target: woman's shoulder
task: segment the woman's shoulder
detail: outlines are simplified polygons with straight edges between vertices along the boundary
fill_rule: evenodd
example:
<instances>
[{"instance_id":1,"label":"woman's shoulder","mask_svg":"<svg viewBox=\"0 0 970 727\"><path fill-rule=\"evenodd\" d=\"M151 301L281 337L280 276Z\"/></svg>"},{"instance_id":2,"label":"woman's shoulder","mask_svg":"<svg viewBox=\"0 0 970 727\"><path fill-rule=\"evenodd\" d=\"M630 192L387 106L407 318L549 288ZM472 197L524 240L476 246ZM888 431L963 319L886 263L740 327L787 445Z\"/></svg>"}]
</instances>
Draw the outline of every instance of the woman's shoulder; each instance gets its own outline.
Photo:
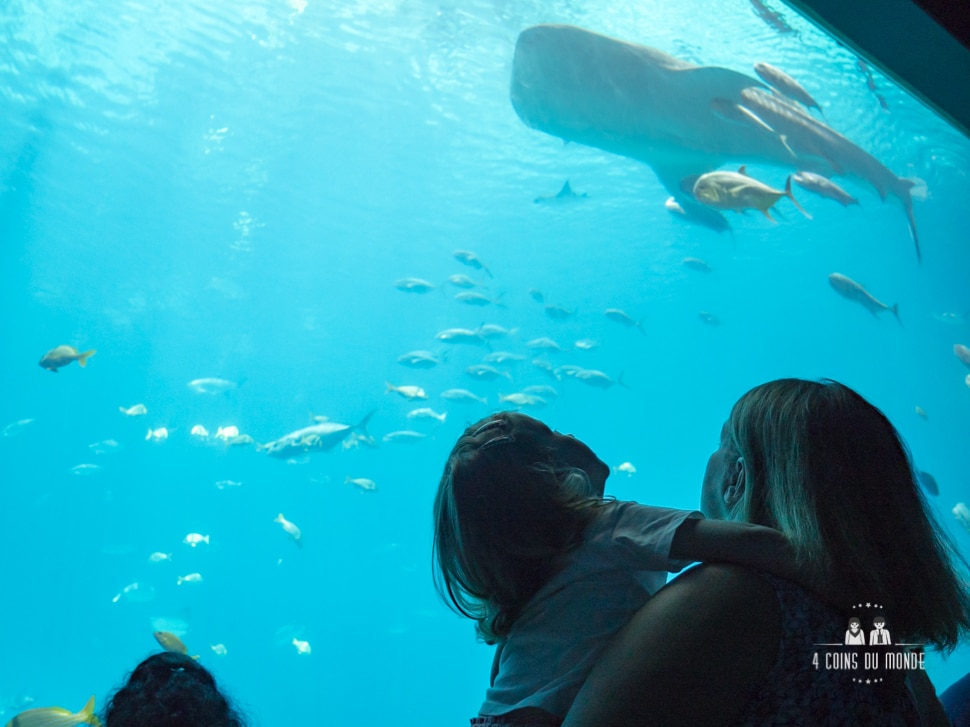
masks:
<instances>
[{"instance_id":1,"label":"woman's shoulder","mask_svg":"<svg viewBox=\"0 0 970 727\"><path fill-rule=\"evenodd\" d=\"M740 566L710 563L692 569L671 582L648 601L617 636L588 679L570 714L569 725L606 725L634 723L660 711L671 716L670 724L696 724L731 723L755 694L776 661L781 637L781 609L773 585L758 573Z\"/></svg>"}]
</instances>

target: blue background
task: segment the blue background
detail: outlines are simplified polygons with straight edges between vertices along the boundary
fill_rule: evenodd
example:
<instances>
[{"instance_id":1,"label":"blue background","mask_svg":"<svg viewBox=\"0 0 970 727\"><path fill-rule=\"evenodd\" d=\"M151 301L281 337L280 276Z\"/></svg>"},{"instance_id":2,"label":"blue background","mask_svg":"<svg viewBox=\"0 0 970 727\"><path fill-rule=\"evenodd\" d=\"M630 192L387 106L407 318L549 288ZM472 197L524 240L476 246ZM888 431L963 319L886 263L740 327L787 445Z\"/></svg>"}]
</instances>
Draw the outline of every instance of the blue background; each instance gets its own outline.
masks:
<instances>
[{"instance_id":1,"label":"blue background","mask_svg":"<svg viewBox=\"0 0 970 727\"><path fill-rule=\"evenodd\" d=\"M561 395L537 415L588 442L609 465L632 461L637 474L613 473L607 490L618 497L683 508L696 508L703 469L733 400L756 383L782 376L833 377L858 389L888 414L940 487L936 512L965 553L970 541L950 512L956 502L969 500L970 389L952 344L970 344L968 318L939 319L969 311L970 249L965 243L970 142L874 70L887 112L867 88L854 56L779 4L796 33L779 34L755 16L748 2L403 2L56 0L42 4L9 0L0 13L0 270L0 428L0 582L4 583L0 623L0 710L57 703L75 710L94 692L100 704L134 664L154 650L154 629L176 630L259 724L459 724L475 712L486 687L491 649L475 642L472 627L441 605L431 586L431 504L447 451L465 425L498 408L498 394L553 383ZM902 209L854 180L839 180L862 204L848 209L795 188L812 221L781 201L782 220L732 215L733 237L682 224L663 209L667 195L647 166L530 131L515 115L507 94L517 33L538 22L566 22L658 48L686 60L751 73L754 62L770 62L800 80L823 106L826 121L901 175L926 182L915 212L923 243L923 265L917 265ZM310 423L313 414L352 424L373 409L372 434L418 428L426 440L317 454L293 464L189 436L192 425L234 426L263 443ZM496 383L476 382L463 371L487 351L435 342L438 330L484 323L519 329L492 347L529 355ZM555 382L533 365L526 340L549 335L566 350L541 357L623 376L629 388L594 389L573 380ZM836 296L826 280L841 271L899 310L903 325ZM73 364L54 375L36 366L43 353L61 343L98 350L85 370ZM473 307L454 300L450 274L468 273L504 306ZM970 670L965 646L947 662L931 657L931 675L941 689ZM396 357L415 348L448 353L446 362L429 371L405 369ZM195 394L186 383L202 376L244 382L226 395ZM536 205L534 197L555 194L566 179L588 198L564 205ZM385 391L385 383L421 385L431 399L415 404ZM534 287L575 315L553 321L527 292ZM455 249L475 250L495 275L491 279L453 259ZM299 550L272 519L281 512L301 527L306 545ZM423 404L448 413L446 424L406 419L408 410ZM489 404L460 404L439 397L451 387L471 388ZM393 282L413 275L437 284L425 295L401 292ZM603 316L616 307L643 321L644 336ZM714 271L700 274L681 264L685 256L703 257ZM784 185L784 170L752 168L767 183ZM344 483L347 476L375 479L374 493ZM195 550L180 542L189 531L211 535ZM128 419L117 409L144 402L149 414ZM134 582L147 600L113 597ZM146 429L165 426L166 442L145 441ZM292 637L309 640L313 654L297 655ZM582 337L600 342L593 352L571 348ZM205 581L176 586L176 578L193 571ZM172 553L171 562L149 563L152 551ZM700 311L715 313L723 325L704 324Z\"/></svg>"}]
</instances>

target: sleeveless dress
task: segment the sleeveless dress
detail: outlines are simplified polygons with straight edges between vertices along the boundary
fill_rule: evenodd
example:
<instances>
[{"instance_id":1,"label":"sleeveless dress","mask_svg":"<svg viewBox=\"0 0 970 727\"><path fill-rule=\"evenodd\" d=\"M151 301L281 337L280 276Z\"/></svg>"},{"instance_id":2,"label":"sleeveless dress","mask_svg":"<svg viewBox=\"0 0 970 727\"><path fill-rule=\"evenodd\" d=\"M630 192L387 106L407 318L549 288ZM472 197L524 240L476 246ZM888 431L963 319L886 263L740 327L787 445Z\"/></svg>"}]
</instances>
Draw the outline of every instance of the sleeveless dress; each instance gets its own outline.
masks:
<instances>
[{"instance_id":1,"label":"sleeveless dress","mask_svg":"<svg viewBox=\"0 0 970 727\"><path fill-rule=\"evenodd\" d=\"M869 684L853 681L853 673L835 669L815 668L812 656L817 652L822 660L826 647L815 645L841 639L848 619L808 591L795 584L767 574L761 574L775 589L781 610L782 637L777 658L758 693L746 706L737 727L764 727L786 725L803 725L815 727L855 727L859 726L918 727L920 722L913 699L903 680L906 672L883 672L884 682Z\"/></svg>"}]
</instances>

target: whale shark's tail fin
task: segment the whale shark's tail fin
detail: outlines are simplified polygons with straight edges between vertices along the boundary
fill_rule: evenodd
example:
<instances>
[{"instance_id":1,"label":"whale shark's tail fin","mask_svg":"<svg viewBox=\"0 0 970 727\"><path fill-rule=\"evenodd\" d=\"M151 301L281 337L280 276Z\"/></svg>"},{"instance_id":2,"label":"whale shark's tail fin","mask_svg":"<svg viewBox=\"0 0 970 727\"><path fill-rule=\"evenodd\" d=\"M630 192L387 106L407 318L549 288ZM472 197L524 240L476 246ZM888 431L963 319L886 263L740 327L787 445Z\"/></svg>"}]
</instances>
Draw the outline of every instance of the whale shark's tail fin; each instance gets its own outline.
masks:
<instances>
[{"instance_id":1,"label":"whale shark's tail fin","mask_svg":"<svg viewBox=\"0 0 970 727\"><path fill-rule=\"evenodd\" d=\"M902 203L906 214L912 238L913 238L918 263L921 263L921 252L918 232L916 226L913 208L912 190L916 183L908 179L898 178L891 191Z\"/></svg>"}]
</instances>

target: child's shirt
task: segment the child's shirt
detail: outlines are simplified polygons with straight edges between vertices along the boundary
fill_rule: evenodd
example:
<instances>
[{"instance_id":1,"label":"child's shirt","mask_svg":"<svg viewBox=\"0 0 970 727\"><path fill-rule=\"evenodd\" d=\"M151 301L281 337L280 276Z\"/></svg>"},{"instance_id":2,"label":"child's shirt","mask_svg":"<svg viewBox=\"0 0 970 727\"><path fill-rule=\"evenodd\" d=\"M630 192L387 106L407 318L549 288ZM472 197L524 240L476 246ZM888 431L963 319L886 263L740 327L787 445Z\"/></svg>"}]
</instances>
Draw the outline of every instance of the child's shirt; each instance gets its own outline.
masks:
<instances>
[{"instance_id":1,"label":"child's shirt","mask_svg":"<svg viewBox=\"0 0 970 727\"><path fill-rule=\"evenodd\" d=\"M567 556L564 567L532 597L495 654L499 669L479 713L483 716L499 715L525 707L537 707L563 718L610 639L666 581L666 572L678 572L690 562L670 560L670 549L675 531L687 518L703 518L700 512L653 507L618 500L601 507L585 531L583 543Z\"/></svg>"}]
</instances>

